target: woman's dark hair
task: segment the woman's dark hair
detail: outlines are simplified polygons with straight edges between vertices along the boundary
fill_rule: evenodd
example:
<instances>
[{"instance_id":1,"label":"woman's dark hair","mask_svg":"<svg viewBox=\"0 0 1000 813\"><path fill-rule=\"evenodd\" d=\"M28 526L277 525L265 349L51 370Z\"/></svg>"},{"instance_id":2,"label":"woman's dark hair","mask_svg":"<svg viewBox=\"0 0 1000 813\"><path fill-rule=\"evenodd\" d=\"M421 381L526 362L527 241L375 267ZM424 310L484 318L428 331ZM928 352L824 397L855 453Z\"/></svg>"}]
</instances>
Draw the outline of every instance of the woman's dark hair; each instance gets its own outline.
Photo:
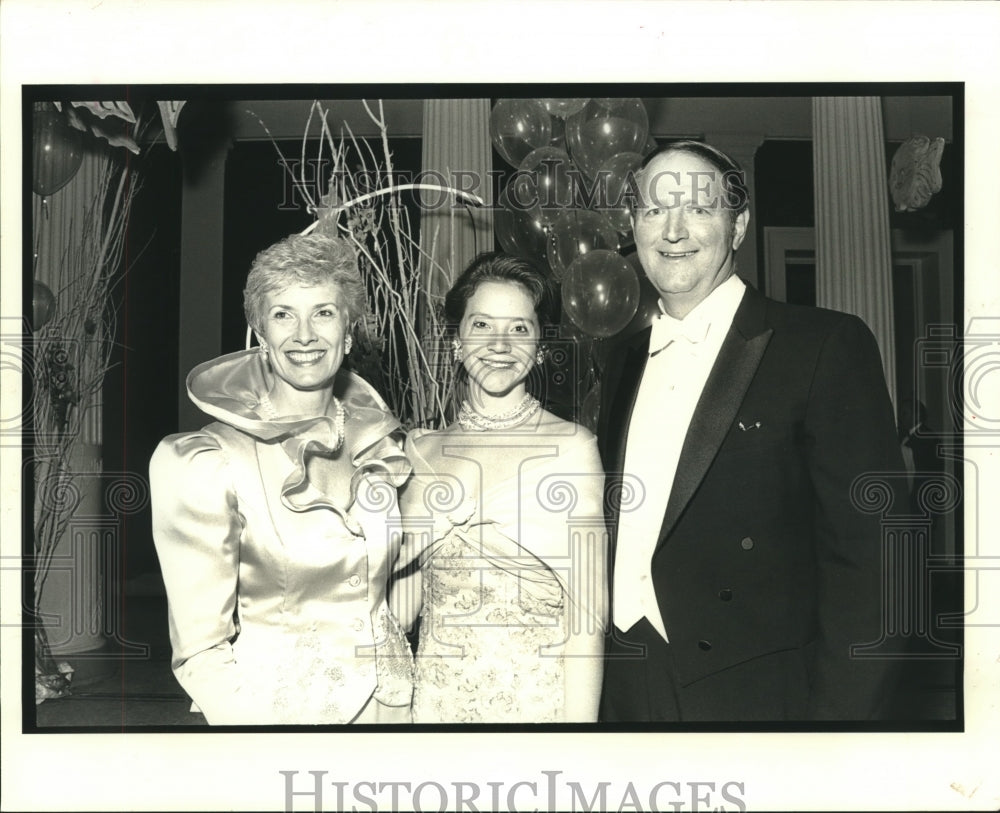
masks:
<instances>
[{"instance_id":1,"label":"woman's dark hair","mask_svg":"<svg viewBox=\"0 0 1000 813\"><path fill-rule=\"evenodd\" d=\"M481 283L489 281L510 282L521 285L532 299L540 327L544 328L556 322L556 295L549 277L528 260L500 252L479 254L456 280L444 299L444 316L449 327L455 329L465 314L467 304Z\"/></svg>"},{"instance_id":2,"label":"woman's dark hair","mask_svg":"<svg viewBox=\"0 0 1000 813\"><path fill-rule=\"evenodd\" d=\"M712 165L720 173L720 182L725 198L725 204L733 219L749 207L749 193L746 183L745 173L739 163L720 150L702 142L690 140L681 140L665 144L644 159L639 171L640 175L653 160L662 155L674 152L684 152L697 156Z\"/></svg>"}]
</instances>

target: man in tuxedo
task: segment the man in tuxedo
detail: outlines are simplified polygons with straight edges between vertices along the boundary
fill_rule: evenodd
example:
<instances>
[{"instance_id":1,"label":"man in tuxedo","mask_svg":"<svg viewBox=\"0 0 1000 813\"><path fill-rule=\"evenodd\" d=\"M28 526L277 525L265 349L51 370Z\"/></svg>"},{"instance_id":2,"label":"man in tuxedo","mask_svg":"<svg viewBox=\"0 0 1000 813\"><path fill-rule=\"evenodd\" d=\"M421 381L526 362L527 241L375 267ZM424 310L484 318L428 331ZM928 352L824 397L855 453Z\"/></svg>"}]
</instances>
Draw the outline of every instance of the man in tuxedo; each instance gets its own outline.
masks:
<instances>
[{"instance_id":1,"label":"man in tuxedo","mask_svg":"<svg viewBox=\"0 0 1000 813\"><path fill-rule=\"evenodd\" d=\"M865 510L861 476L902 470L895 425L875 338L861 320L851 315L770 301L735 275L735 253L748 229L748 196L740 167L723 153L699 142L677 142L652 155L638 176L638 199L632 219L640 264L660 295L660 313L650 328L632 336L604 378L598 433L608 480L609 523L615 548L612 588L613 624L609 638L602 704L604 722L876 720L886 707L894 673L889 662L851 650L880 639L882 574L880 513Z\"/></svg>"}]
</instances>

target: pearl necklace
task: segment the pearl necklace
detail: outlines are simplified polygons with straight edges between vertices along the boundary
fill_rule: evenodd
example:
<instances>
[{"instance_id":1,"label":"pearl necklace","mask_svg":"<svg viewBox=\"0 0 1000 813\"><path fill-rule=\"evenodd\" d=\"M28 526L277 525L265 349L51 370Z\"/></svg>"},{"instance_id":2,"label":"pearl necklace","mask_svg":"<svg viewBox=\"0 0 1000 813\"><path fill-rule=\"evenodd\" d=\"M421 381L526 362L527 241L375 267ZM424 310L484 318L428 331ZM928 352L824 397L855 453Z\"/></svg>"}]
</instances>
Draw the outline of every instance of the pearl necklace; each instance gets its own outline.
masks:
<instances>
[{"instance_id":1,"label":"pearl necklace","mask_svg":"<svg viewBox=\"0 0 1000 813\"><path fill-rule=\"evenodd\" d=\"M343 445L345 434L345 411L341 402L335 396L333 399L336 409L336 413L334 419L334 427L336 439L331 451L335 451ZM268 394L264 393L260 398L258 404L258 410L265 420L272 421L276 421L280 419L274 406Z\"/></svg>"},{"instance_id":2,"label":"pearl necklace","mask_svg":"<svg viewBox=\"0 0 1000 813\"><path fill-rule=\"evenodd\" d=\"M528 392L523 399L512 409L506 412L495 415L484 415L475 411L467 400L463 400L458 416L458 422L465 431L487 431L508 429L521 424L537 412L541 403Z\"/></svg>"}]
</instances>

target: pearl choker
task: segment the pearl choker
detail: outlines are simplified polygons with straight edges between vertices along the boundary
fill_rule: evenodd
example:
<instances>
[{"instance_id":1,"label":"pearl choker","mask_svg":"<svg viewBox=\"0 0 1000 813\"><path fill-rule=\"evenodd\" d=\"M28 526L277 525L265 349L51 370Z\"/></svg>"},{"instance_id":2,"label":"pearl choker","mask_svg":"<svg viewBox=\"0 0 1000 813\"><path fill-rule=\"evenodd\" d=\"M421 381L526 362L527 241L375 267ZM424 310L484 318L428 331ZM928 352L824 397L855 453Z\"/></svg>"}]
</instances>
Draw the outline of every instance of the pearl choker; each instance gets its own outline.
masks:
<instances>
[{"instance_id":1,"label":"pearl choker","mask_svg":"<svg viewBox=\"0 0 1000 813\"><path fill-rule=\"evenodd\" d=\"M345 411L341 402L335 396L333 399L336 409L336 413L334 419L334 429L336 438L331 451L337 451L344 443L345 431ZM264 393L259 400L257 410L266 421L275 421L280 420L276 410L267 393Z\"/></svg>"},{"instance_id":2,"label":"pearl choker","mask_svg":"<svg viewBox=\"0 0 1000 813\"><path fill-rule=\"evenodd\" d=\"M473 409L467 400L463 400L458 416L458 422L465 431L487 431L508 429L521 424L537 412L541 405L538 400L528 393L517 406L507 412L494 415L487 416L477 412Z\"/></svg>"}]
</instances>

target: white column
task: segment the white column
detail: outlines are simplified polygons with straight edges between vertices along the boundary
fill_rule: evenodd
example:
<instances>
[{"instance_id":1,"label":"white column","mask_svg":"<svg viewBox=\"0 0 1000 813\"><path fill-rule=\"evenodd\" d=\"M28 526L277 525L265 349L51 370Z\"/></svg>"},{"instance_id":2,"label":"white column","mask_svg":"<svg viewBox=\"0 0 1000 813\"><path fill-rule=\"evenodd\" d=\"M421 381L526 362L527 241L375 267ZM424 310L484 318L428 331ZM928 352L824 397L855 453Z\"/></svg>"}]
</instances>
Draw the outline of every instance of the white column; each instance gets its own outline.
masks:
<instances>
[{"instance_id":1,"label":"white column","mask_svg":"<svg viewBox=\"0 0 1000 813\"><path fill-rule=\"evenodd\" d=\"M421 200L434 206L423 209L421 216L421 246L434 260L430 273L430 291L443 294L454 279L478 253L493 250L492 181L492 158L489 128L490 107L488 99L428 99L424 101L422 162L423 180L460 189L477 195L487 203L485 207L466 207L452 195L443 195L434 192L422 193Z\"/></svg>"},{"instance_id":2,"label":"white column","mask_svg":"<svg viewBox=\"0 0 1000 813\"><path fill-rule=\"evenodd\" d=\"M892 275L885 148L880 98L876 97L817 97L812 100L813 114L817 305L859 315L868 325L878 341L889 391L895 402L895 353L893 329Z\"/></svg>"}]
</instances>

